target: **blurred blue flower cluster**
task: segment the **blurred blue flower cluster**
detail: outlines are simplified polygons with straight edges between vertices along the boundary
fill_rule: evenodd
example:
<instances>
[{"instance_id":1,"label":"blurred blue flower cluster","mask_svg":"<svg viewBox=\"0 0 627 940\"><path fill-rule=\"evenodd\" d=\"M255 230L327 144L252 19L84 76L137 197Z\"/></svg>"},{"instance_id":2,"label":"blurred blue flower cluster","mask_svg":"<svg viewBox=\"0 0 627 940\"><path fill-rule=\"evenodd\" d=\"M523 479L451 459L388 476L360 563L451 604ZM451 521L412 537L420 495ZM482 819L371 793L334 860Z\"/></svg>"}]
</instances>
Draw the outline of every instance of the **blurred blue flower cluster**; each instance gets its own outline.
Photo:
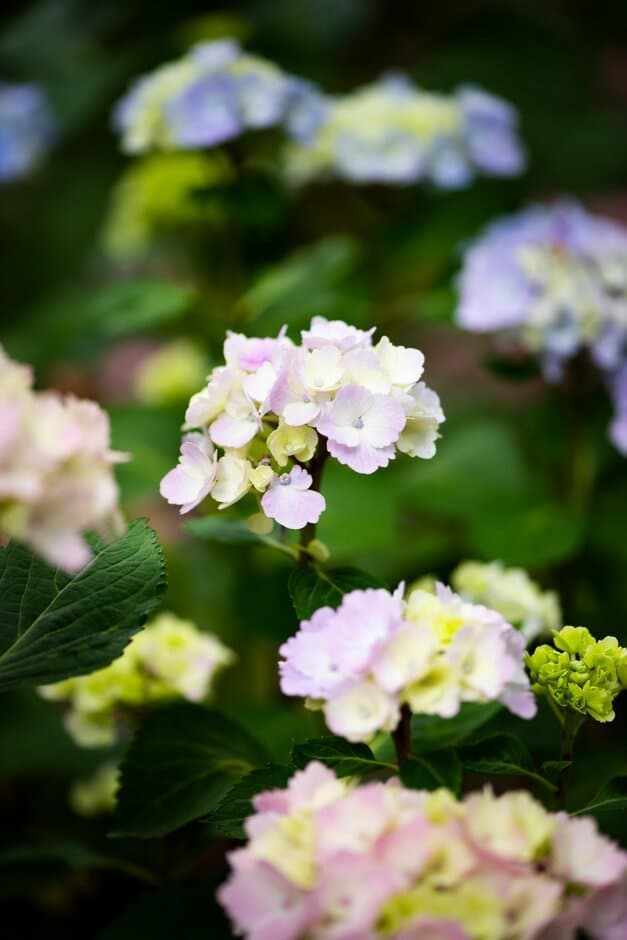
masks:
<instances>
[{"instance_id":1,"label":"blurred blue flower cluster","mask_svg":"<svg viewBox=\"0 0 627 940\"><path fill-rule=\"evenodd\" d=\"M610 434L617 447L627 454L627 229L607 219L591 214L574 202L559 202L551 206L536 206L490 225L467 252L459 281L460 300L457 317L461 327L478 332L502 331L539 356L545 377L552 381L560 381L566 363L585 349L611 386L617 412Z\"/></svg>"},{"instance_id":2,"label":"blurred blue flower cluster","mask_svg":"<svg viewBox=\"0 0 627 940\"><path fill-rule=\"evenodd\" d=\"M387 76L373 84L343 96L327 96L310 83L282 72L275 65L244 53L235 41L228 39L198 45L180 60L165 65L137 81L116 107L113 126L121 133L123 150L131 154L153 149L187 149L211 147L235 138L246 130L281 125L290 140L285 157L285 172L292 182L303 183L315 178L338 178L361 183L411 184L424 179L441 188L452 189L467 185L479 173L498 176L516 175L524 168L524 152L518 137L517 114L510 104L475 87L462 87L450 96L423 91L402 75Z\"/></svg>"},{"instance_id":3,"label":"blurred blue flower cluster","mask_svg":"<svg viewBox=\"0 0 627 940\"><path fill-rule=\"evenodd\" d=\"M465 86L450 95L429 92L417 87L404 75L392 75L342 97L326 98L312 94L303 97L295 110L292 125L297 127L299 140L288 151L287 170L293 181L304 182L315 177L334 177L361 183L410 184L424 180L442 189L455 189L469 184L476 175L510 176L520 173L524 167L524 152L518 137L517 115L512 105L475 87Z\"/></svg>"},{"instance_id":4,"label":"blurred blue flower cluster","mask_svg":"<svg viewBox=\"0 0 627 940\"><path fill-rule=\"evenodd\" d=\"M270 62L243 53L236 41L226 39L196 45L181 59L164 65L136 81L114 111L114 126L122 136L122 148L129 153L139 153L153 149L189 149L211 147L232 139L247 130L271 127L283 121L301 96L306 92L306 85L288 76Z\"/></svg>"},{"instance_id":5,"label":"blurred blue flower cluster","mask_svg":"<svg viewBox=\"0 0 627 940\"><path fill-rule=\"evenodd\" d=\"M24 178L37 167L52 145L55 135L55 122L45 93L39 86L32 84L12 84L0 82L0 183L5 183Z\"/></svg>"}]
</instances>

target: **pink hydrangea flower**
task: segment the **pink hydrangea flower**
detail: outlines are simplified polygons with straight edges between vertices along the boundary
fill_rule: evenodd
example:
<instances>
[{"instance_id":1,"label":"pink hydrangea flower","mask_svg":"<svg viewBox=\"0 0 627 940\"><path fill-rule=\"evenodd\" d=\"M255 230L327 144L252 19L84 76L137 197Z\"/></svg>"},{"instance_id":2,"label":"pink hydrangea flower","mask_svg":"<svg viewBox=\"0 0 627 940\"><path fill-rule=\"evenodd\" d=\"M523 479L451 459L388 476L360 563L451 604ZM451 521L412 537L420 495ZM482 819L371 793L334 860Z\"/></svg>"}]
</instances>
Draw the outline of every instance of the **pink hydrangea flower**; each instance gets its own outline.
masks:
<instances>
[{"instance_id":1,"label":"pink hydrangea flower","mask_svg":"<svg viewBox=\"0 0 627 940\"><path fill-rule=\"evenodd\" d=\"M180 511L183 515L196 507L210 492L216 478L217 462L215 451L211 442L206 435L198 433L188 435L181 446L181 454L178 465L163 478L160 485L160 494L171 504L182 506Z\"/></svg>"},{"instance_id":2,"label":"pink hydrangea flower","mask_svg":"<svg viewBox=\"0 0 627 940\"><path fill-rule=\"evenodd\" d=\"M340 320L330 321L321 316L315 316L312 320L309 330L302 331L302 337L303 345L310 349L321 348L325 346L334 346L343 352L359 347L371 346L371 337L375 330L374 327L367 331L360 330Z\"/></svg>"},{"instance_id":3,"label":"pink hydrangea flower","mask_svg":"<svg viewBox=\"0 0 627 940\"><path fill-rule=\"evenodd\" d=\"M321 494L310 489L312 482L312 476L300 466L294 466L289 473L277 475L264 494L261 500L262 509L267 516L286 528L297 530L304 528L308 524L317 522L325 508L326 502Z\"/></svg>"},{"instance_id":4,"label":"pink hydrangea flower","mask_svg":"<svg viewBox=\"0 0 627 940\"><path fill-rule=\"evenodd\" d=\"M385 467L395 455L394 444L398 439L406 423L405 413L398 401L383 395L373 394L361 386L347 385L340 389L332 403L325 409L316 426L319 433L326 436L329 453L339 461L359 473L371 474L381 467Z\"/></svg>"},{"instance_id":5,"label":"pink hydrangea flower","mask_svg":"<svg viewBox=\"0 0 627 940\"><path fill-rule=\"evenodd\" d=\"M562 851L555 847L568 818L553 815L524 790L496 796L490 788L458 799L443 789L434 793L405 789L397 779L359 784L340 779L317 762L311 762L282 789L258 794L253 801L255 812L245 821L247 843L228 857L233 871L217 895L231 919L236 933L255 940L386 940L468 940L479 935L520 940L574 940L577 929L584 928L593 940L624 940L627 923L627 893L623 874L627 855L595 832L596 855L617 854L602 887L584 883L565 869L558 872L552 862ZM588 834L589 820L585 827L572 830L576 841Z\"/></svg>"}]
</instances>

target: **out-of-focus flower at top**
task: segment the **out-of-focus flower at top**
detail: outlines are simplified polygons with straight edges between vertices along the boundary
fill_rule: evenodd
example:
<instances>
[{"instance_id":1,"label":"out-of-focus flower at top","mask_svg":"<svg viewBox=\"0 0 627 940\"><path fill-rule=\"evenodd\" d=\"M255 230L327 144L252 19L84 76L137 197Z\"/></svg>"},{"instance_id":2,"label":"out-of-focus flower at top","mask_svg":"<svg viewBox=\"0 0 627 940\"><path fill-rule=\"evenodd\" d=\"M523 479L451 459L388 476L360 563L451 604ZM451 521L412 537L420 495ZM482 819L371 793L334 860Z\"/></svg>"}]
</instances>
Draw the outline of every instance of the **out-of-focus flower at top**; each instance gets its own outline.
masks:
<instances>
[{"instance_id":1,"label":"out-of-focus flower at top","mask_svg":"<svg viewBox=\"0 0 627 940\"><path fill-rule=\"evenodd\" d=\"M612 721L615 716L613 702L617 695L627 688L627 650L619 645L617 639L611 635L597 641L586 628L567 626L553 636L554 647L546 644L538 647L527 658L534 691L540 695L546 695L561 708L571 709L583 715L588 715L600 722Z\"/></svg>"},{"instance_id":2,"label":"out-of-focus flower at top","mask_svg":"<svg viewBox=\"0 0 627 940\"><path fill-rule=\"evenodd\" d=\"M235 40L225 39L197 45L179 60L159 67L152 73L137 80L117 106L114 113L114 127L121 134L123 151L134 154L153 149L196 149L216 146L235 138L246 131L271 127L286 121L291 111L307 93L307 85L283 73L277 66L260 58L246 54Z\"/></svg>"},{"instance_id":3,"label":"out-of-focus flower at top","mask_svg":"<svg viewBox=\"0 0 627 940\"><path fill-rule=\"evenodd\" d=\"M110 432L108 416L95 402L60 395L54 391L33 392L31 369L11 360L0 346L0 532L22 541L50 563L70 572L80 569L91 559L91 551L82 533L93 530L106 537L121 529L121 519L118 507L118 490L111 466L126 456L110 451Z\"/></svg>"},{"instance_id":4,"label":"out-of-focus flower at top","mask_svg":"<svg viewBox=\"0 0 627 940\"><path fill-rule=\"evenodd\" d=\"M39 688L40 694L46 699L67 703L69 707L65 717L66 728L77 743L85 747L98 747L112 744L120 734L125 714L136 708L164 700L183 698L192 702L201 702L211 694L214 677L220 669L234 661L234 654L212 634L200 631L191 621L184 620L169 612L162 612L145 629L135 636L119 658L102 670Z\"/></svg>"},{"instance_id":5,"label":"out-of-focus flower at top","mask_svg":"<svg viewBox=\"0 0 627 940\"><path fill-rule=\"evenodd\" d=\"M202 381L208 370L207 360L201 350L189 339L179 338L164 344L140 363L135 380L135 395L141 402L150 405L160 405L173 403L189 397Z\"/></svg>"},{"instance_id":6,"label":"out-of-focus flower at top","mask_svg":"<svg viewBox=\"0 0 627 940\"><path fill-rule=\"evenodd\" d=\"M109 255L117 259L132 259L143 255L158 240L180 227L201 223L212 227L220 224L224 217L224 211L214 196L232 177L232 170L225 153L217 151L212 153L182 152L152 153L129 165L114 188L111 206L103 234L104 246Z\"/></svg>"},{"instance_id":7,"label":"out-of-focus flower at top","mask_svg":"<svg viewBox=\"0 0 627 940\"><path fill-rule=\"evenodd\" d=\"M325 98L313 93L303 96L292 110L290 128L297 141L286 152L286 173L293 182L303 183L315 178L338 178L357 183L377 183L403 185L424 181L444 190L464 187L478 175L509 176L520 174L524 166L524 153L518 135L516 111L508 103L477 88L463 87L449 95L430 92L415 86L406 76L392 75L346 95Z\"/></svg>"},{"instance_id":8,"label":"out-of-focus flower at top","mask_svg":"<svg viewBox=\"0 0 627 940\"><path fill-rule=\"evenodd\" d=\"M116 803L116 796L119 782L118 777L119 773L117 764L113 762L108 762L98 767L94 773L87 777L77 779L69 790L68 800L71 807L79 816L91 817L109 813L114 810Z\"/></svg>"},{"instance_id":9,"label":"out-of-focus flower at top","mask_svg":"<svg viewBox=\"0 0 627 940\"><path fill-rule=\"evenodd\" d=\"M374 345L371 333L340 322L314 316L309 329L302 331L301 344L297 346L282 331L277 338L252 338L229 332L224 345L225 364L214 369L205 388L192 396L186 413L179 465L165 476L161 484L162 496L186 513L209 495L223 509L253 490L258 493L263 513L288 529L302 529L317 522L326 505L324 499L315 489L312 471L328 454L357 473L370 474L387 465L400 452L427 459L433 456L444 415L437 395L421 381L425 356L418 350L394 345L384 336Z\"/></svg>"},{"instance_id":10,"label":"out-of-focus flower at top","mask_svg":"<svg viewBox=\"0 0 627 940\"><path fill-rule=\"evenodd\" d=\"M564 813L550 813L526 791L516 791L497 796L488 788L458 800L447 790L425 791L405 789L397 779L358 785L336 778L331 770L313 761L291 778L286 789L262 792L253 797L253 814L245 821L246 845L230 853L231 875L217 895L230 917L237 935L252 940L524 940L573 940L580 929L593 940L621 940L627 933L626 875L627 853L601 834L591 817L570 818Z\"/></svg>"},{"instance_id":11,"label":"out-of-focus flower at top","mask_svg":"<svg viewBox=\"0 0 627 940\"><path fill-rule=\"evenodd\" d=\"M555 591L544 591L522 568L507 568L500 562L487 563L468 561L459 565L451 575L451 585L465 599L476 604L482 604L499 612L509 622L522 632L528 643L537 637L560 629L563 623L559 599Z\"/></svg>"},{"instance_id":12,"label":"out-of-focus flower at top","mask_svg":"<svg viewBox=\"0 0 627 940\"><path fill-rule=\"evenodd\" d=\"M17 85L0 82L0 184L27 177L41 162L53 144L56 130L53 115L44 90L35 84Z\"/></svg>"},{"instance_id":13,"label":"out-of-focus flower at top","mask_svg":"<svg viewBox=\"0 0 627 940\"><path fill-rule=\"evenodd\" d=\"M357 590L346 594L337 610L326 607L317 610L310 620L302 622L298 633L281 646L280 683L284 694L305 697L312 708L322 708L329 730L352 741L370 741L379 730L392 731L398 724L402 705L408 705L412 712L449 718L456 715L464 701L482 703L498 700L520 717L531 718L537 709L524 668L524 638L498 612L466 601L439 583L435 593L414 589L404 601L401 585L393 595L384 590Z\"/></svg>"},{"instance_id":14,"label":"out-of-focus flower at top","mask_svg":"<svg viewBox=\"0 0 627 940\"><path fill-rule=\"evenodd\" d=\"M627 452L627 434L624 430L627 414L624 372L627 362L627 229L608 219L591 214L573 202L559 202L549 206L534 206L516 215L491 224L467 251L458 283L459 295L457 321L463 328L477 332L499 332L539 356L544 376L551 381L560 381L566 363L581 351L586 351L612 389L617 415L611 430L611 439L622 452Z\"/></svg>"}]
</instances>

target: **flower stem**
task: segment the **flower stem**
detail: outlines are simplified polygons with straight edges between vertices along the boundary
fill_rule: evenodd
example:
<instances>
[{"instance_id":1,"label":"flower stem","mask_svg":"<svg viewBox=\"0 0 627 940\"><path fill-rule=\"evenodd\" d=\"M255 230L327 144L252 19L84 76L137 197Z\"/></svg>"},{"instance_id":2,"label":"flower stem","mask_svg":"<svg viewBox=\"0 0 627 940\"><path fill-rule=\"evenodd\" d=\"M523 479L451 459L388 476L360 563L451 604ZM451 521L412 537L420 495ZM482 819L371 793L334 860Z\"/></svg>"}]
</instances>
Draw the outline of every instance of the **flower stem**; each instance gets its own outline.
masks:
<instances>
[{"instance_id":1,"label":"flower stem","mask_svg":"<svg viewBox=\"0 0 627 940\"><path fill-rule=\"evenodd\" d=\"M404 704L401 708L400 720L396 728L392 733L392 737L396 752L397 760L399 765L411 755L412 748L411 731L411 712L408 705Z\"/></svg>"},{"instance_id":2,"label":"flower stem","mask_svg":"<svg viewBox=\"0 0 627 940\"><path fill-rule=\"evenodd\" d=\"M560 754L560 760L569 764L561 770L556 780L557 790L556 797L558 808L565 809L566 793L572 769L575 739L578 732L585 719L581 715L571 710L567 710L562 727L562 738Z\"/></svg>"},{"instance_id":3,"label":"flower stem","mask_svg":"<svg viewBox=\"0 0 627 940\"><path fill-rule=\"evenodd\" d=\"M308 470L312 478L311 490L320 491L321 484L324 465L328 456L328 451L321 445L309 463ZM298 564L305 565L312 563L313 559L311 555L306 549L310 542L316 537L317 523L308 523L301 531L299 543L301 550Z\"/></svg>"}]
</instances>

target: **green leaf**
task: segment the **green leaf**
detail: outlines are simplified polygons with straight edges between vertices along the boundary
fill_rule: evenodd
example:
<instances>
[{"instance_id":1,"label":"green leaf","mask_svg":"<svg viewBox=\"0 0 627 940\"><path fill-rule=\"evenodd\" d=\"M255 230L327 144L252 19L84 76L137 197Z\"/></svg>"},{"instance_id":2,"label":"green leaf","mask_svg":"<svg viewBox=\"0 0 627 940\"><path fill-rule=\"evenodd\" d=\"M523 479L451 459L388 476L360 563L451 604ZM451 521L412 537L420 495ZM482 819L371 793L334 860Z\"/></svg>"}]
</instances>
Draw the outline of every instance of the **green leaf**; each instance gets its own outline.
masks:
<instances>
[{"instance_id":1,"label":"green leaf","mask_svg":"<svg viewBox=\"0 0 627 940\"><path fill-rule=\"evenodd\" d=\"M566 770L572 766L572 761L549 760L542 763L541 768L542 772L550 782L554 783L565 769Z\"/></svg>"},{"instance_id":2,"label":"green leaf","mask_svg":"<svg viewBox=\"0 0 627 940\"><path fill-rule=\"evenodd\" d=\"M498 558L506 564L540 567L554 565L573 556L579 548L585 533L585 521L575 510L554 503L539 502L520 508L513 508L506 511L507 526L503 526L503 514L486 513L471 520L470 534L474 551L480 556L488 558Z\"/></svg>"},{"instance_id":3,"label":"green leaf","mask_svg":"<svg viewBox=\"0 0 627 940\"><path fill-rule=\"evenodd\" d=\"M297 616L300 620L307 619L319 608L325 606L337 608L345 594L357 589L376 588L386 587L383 582L367 573L351 567L328 569L320 569L311 565L294 568L289 578L288 588Z\"/></svg>"},{"instance_id":4,"label":"green leaf","mask_svg":"<svg viewBox=\"0 0 627 940\"><path fill-rule=\"evenodd\" d=\"M18 543L12 542L0 554L0 692L26 683L47 684L102 668L119 656L130 639L140 628L156 605L166 583L164 559L156 535L144 520L136 520L124 534L108 545L98 547L91 562L73 578L44 564Z\"/></svg>"},{"instance_id":5,"label":"green leaf","mask_svg":"<svg viewBox=\"0 0 627 940\"><path fill-rule=\"evenodd\" d=\"M122 763L115 819L115 835L146 837L160 836L212 811L238 780L266 758L256 741L237 725L222 715L199 705L178 703L150 713L137 733Z\"/></svg>"},{"instance_id":6,"label":"green leaf","mask_svg":"<svg viewBox=\"0 0 627 940\"><path fill-rule=\"evenodd\" d=\"M361 775L383 770L396 770L395 765L378 761L371 750L366 744L349 742L342 738L331 736L312 738L301 744L296 744L293 749L292 756L292 761L297 768L303 768L311 761L317 760L333 770L338 777Z\"/></svg>"},{"instance_id":7,"label":"green leaf","mask_svg":"<svg viewBox=\"0 0 627 940\"><path fill-rule=\"evenodd\" d=\"M456 794L460 792L462 772L462 765L454 750L443 750L430 753L423 756L412 756L401 762L400 769L400 776L404 785L413 789L432 790L444 787Z\"/></svg>"},{"instance_id":8,"label":"green leaf","mask_svg":"<svg viewBox=\"0 0 627 940\"><path fill-rule=\"evenodd\" d=\"M6 346L15 357L25 359L37 365L61 359L65 361L92 353L101 353L103 343L110 342L171 324L184 314L195 302L195 295L189 287L161 279L137 279L99 286L92 285L59 292L43 303L6 338Z\"/></svg>"},{"instance_id":9,"label":"green leaf","mask_svg":"<svg viewBox=\"0 0 627 940\"><path fill-rule=\"evenodd\" d=\"M265 790L284 789L293 773L293 768L275 764L271 764L266 767L251 771L232 787L207 819L216 834L230 838L241 839L245 838L243 823L248 816L253 812L252 799L255 795Z\"/></svg>"},{"instance_id":10,"label":"green leaf","mask_svg":"<svg viewBox=\"0 0 627 940\"><path fill-rule=\"evenodd\" d=\"M589 814L595 814L607 811L616 810L624 811L627 806L627 776L624 776L615 778L599 791L589 804L572 814L574 815Z\"/></svg>"},{"instance_id":11,"label":"green leaf","mask_svg":"<svg viewBox=\"0 0 627 940\"><path fill-rule=\"evenodd\" d=\"M490 775L502 775L525 776L535 780L550 789L554 789L553 784L536 772L532 758L525 744L512 734L500 733L473 742L459 749L459 755L465 768L476 773Z\"/></svg>"},{"instance_id":12,"label":"green leaf","mask_svg":"<svg viewBox=\"0 0 627 940\"><path fill-rule=\"evenodd\" d=\"M189 519L184 525L185 529L194 536L218 543L229 544L262 544L264 540L250 530L245 521L236 519L230 519L215 515Z\"/></svg>"},{"instance_id":13,"label":"green leaf","mask_svg":"<svg viewBox=\"0 0 627 940\"><path fill-rule=\"evenodd\" d=\"M414 752L422 754L434 750L455 746L469 737L499 712L502 707L498 701L486 704L465 703L457 715L448 719L425 715L414 715L412 719L412 744Z\"/></svg>"}]
</instances>

